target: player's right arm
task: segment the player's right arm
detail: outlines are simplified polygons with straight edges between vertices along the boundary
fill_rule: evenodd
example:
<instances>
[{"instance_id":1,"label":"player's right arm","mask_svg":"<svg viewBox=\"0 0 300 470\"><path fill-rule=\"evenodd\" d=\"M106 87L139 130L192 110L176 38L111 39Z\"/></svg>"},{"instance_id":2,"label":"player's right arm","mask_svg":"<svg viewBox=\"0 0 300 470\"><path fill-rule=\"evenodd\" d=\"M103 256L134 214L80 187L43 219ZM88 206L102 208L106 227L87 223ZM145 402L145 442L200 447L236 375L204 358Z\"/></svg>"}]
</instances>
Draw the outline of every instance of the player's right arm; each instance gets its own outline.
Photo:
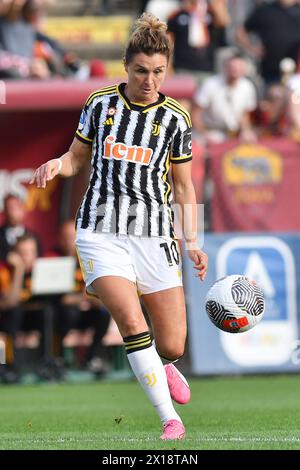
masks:
<instances>
[{"instance_id":1,"label":"player's right arm","mask_svg":"<svg viewBox=\"0 0 300 470\"><path fill-rule=\"evenodd\" d=\"M58 159L49 160L38 168L36 170L30 182L30 184L36 183L38 188L45 188L48 181L52 180L58 174L64 177L70 177L77 174L87 161L91 159L92 148L90 144L81 142L75 137L68 152L67 152Z\"/></svg>"}]
</instances>

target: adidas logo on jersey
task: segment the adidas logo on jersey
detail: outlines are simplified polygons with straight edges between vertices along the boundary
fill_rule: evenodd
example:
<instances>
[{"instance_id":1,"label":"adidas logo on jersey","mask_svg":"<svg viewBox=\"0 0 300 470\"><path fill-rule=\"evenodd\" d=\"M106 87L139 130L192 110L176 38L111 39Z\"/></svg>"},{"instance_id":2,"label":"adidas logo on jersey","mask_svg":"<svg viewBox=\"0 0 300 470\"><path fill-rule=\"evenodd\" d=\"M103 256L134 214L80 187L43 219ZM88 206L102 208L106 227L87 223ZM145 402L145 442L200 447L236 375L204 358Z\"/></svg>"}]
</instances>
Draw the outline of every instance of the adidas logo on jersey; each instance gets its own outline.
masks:
<instances>
[{"instance_id":1,"label":"adidas logo on jersey","mask_svg":"<svg viewBox=\"0 0 300 470\"><path fill-rule=\"evenodd\" d=\"M129 146L123 143L115 142L116 138L115 136L110 135L105 138L104 144L104 151L103 158L109 159L113 158L117 160L123 160L144 165L149 165L153 152L152 148L144 148L140 146L135 145Z\"/></svg>"},{"instance_id":2,"label":"adidas logo on jersey","mask_svg":"<svg viewBox=\"0 0 300 470\"><path fill-rule=\"evenodd\" d=\"M111 117L107 119L106 120L104 123L104 125L113 125L114 122L112 117Z\"/></svg>"}]
</instances>

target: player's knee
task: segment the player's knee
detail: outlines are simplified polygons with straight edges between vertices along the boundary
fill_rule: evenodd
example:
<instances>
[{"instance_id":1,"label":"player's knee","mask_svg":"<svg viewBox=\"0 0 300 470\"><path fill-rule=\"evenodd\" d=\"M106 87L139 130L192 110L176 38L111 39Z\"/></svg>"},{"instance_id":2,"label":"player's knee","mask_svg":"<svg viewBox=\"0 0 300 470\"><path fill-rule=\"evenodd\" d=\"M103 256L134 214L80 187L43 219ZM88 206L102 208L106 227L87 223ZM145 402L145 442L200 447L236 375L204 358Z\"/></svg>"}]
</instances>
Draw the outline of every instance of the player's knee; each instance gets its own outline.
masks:
<instances>
[{"instance_id":1,"label":"player's knee","mask_svg":"<svg viewBox=\"0 0 300 470\"><path fill-rule=\"evenodd\" d=\"M145 331L145 325L138 319L130 317L127 317L122 320L121 328L122 334L123 337L132 336L141 333Z\"/></svg>"},{"instance_id":2,"label":"player's knee","mask_svg":"<svg viewBox=\"0 0 300 470\"><path fill-rule=\"evenodd\" d=\"M184 346L183 346L179 344L177 345L167 345L161 348L159 348L159 352L160 356L170 361L174 361L180 358L184 353Z\"/></svg>"}]
</instances>

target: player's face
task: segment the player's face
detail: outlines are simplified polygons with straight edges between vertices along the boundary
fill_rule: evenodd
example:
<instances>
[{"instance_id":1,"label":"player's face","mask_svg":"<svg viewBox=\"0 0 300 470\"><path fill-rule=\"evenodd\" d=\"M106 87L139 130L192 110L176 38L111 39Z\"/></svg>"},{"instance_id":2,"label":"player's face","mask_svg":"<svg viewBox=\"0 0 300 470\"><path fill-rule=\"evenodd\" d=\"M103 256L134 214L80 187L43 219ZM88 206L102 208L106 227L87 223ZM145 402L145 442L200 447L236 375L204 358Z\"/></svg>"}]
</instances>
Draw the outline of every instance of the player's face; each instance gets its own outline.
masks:
<instances>
[{"instance_id":1,"label":"player's face","mask_svg":"<svg viewBox=\"0 0 300 470\"><path fill-rule=\"evenodd\" d=\"M166 55L156 53L150 56L143 53L138 53L133 58L131 62L125 65L125 69L128 74L128 84L126 89L126 93L130 101L146 104L150 104L158 100L158 92L166 74L168 64Z\"/></svg>"}]
</instances>

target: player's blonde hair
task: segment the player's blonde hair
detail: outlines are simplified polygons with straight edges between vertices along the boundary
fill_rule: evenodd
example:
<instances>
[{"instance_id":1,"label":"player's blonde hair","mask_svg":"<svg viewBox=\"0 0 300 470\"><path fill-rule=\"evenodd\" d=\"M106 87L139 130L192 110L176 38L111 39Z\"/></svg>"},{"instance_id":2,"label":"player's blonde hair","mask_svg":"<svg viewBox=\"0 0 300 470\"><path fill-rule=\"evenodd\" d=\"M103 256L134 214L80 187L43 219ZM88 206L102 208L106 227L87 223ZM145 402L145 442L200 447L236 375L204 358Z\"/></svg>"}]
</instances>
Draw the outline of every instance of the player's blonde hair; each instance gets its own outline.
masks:
<instances>
[{"instance_id":1,"label":"player's blonde hair","mask_svg":"<svg viewBox=\"0 0 300 470\"><path fill-rule=\"evenodd\" d=\"M167 35L167 27L166 23L160 20L150 13L143 13L135 22L133 26L132 32L127 45L124 56L124 62L127 64L131 62L135 54L144 53L151 56L156 53L159 53L166 56L168 62L169 61L172 51L171 43Z\"/></svg>"}]
</instances>

